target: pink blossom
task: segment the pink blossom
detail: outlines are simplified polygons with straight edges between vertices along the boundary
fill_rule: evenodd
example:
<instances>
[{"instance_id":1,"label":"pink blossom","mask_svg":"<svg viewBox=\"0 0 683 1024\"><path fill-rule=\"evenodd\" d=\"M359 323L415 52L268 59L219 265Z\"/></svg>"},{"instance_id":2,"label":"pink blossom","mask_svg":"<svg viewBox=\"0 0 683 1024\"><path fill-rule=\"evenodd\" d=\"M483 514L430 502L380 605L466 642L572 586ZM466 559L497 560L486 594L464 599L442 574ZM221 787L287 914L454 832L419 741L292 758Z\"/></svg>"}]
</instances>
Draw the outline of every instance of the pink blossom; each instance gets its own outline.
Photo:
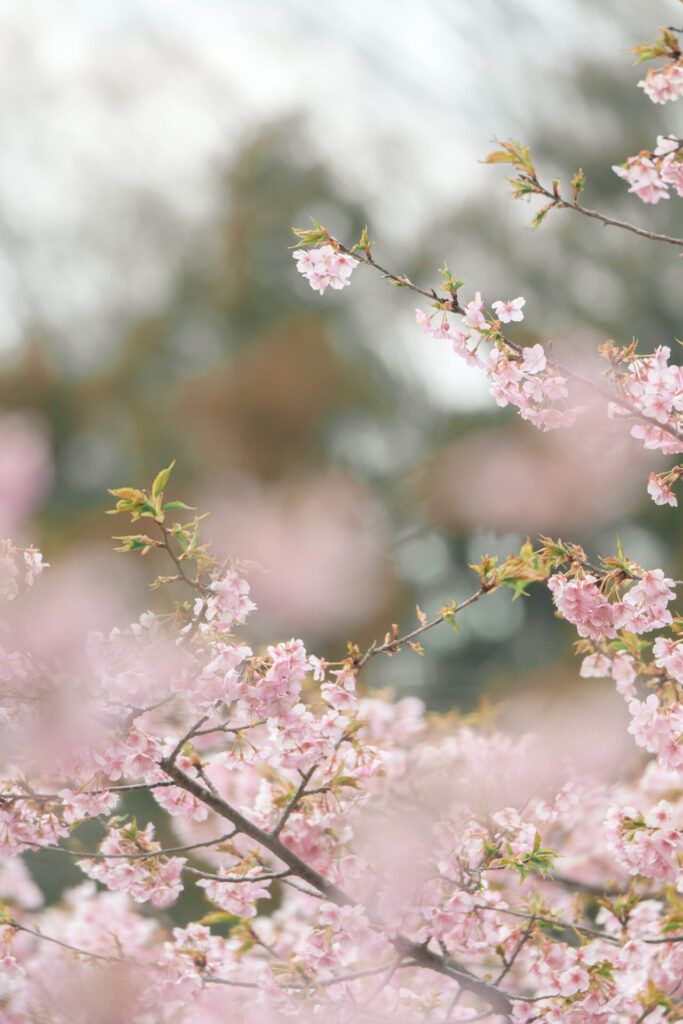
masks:
<instances>
[{"instance_id":1,"label":"pink blossom","mask_svg":"<svg viewBox=\"0 0 683 1024\"><path fill-rule=\"evenodd\" d=\"M241 875L233 870L227 865L222 865L218 872L222 880L210 880L200 879L197 884L204 889L208 898L223 910L242 918L253 918L256 914L256 901L269 898L269 882L257 880L264 873L264 869L258 866L250 869L245 873ZM238 879L234 882L229 881L233 877Z\"/></svg>"},{"instance_id":2,"label":"pink blossom","mask_svg":"<svg viewBox=\"0 0 683 1024\"><path fill-rule=\"evenodd\" d=\"M314 680L321 682L324 680L326 672L329 666L326 661L313 655L308 655L308 663L313 672L313 676Z\"/></svg>"},{"instance_id":3,"label":"pink blossom","mask_svg":"<svg viewBox=\"0 0 683 1024\"><path fill-rule=\"evenodd\" d=\"M645 79L638 82L638 87L643 88L646 94L654 103L663 104L669 101L678 99L683 93L683 71L680 65L674 61L659 69L649 68Z\"/></svg>"},{"instance_id":4,"label":"pink blossom","mask_svg":"<svg viewBox=\"0 0 683 1024\"><path fill-rule=\"evenodd\" d=\"M482 331L488 329L488 322L483 312L483 302L480 292L476 292L474 299L465 305L464 323L470 328L478 331Z\"/></svg>"},{"instance_id":5,"label":"pink blossom","mask_svg":"<svg viewBox=\"0 0 683 1024\"><path fill-rule=\"evenodd\" d=\"M11 601L15 599L19 592L18 579L19 581L19 570L16 561L16 553L10 542L6 541L0 541L0 599Z\"/></svg>"},{"instance_id":6,"label":"pink blossom","mask_svg":"<svg viewBox=\"0 0 683 1024\"><path fill-rule=\"evenodd\" d=\"M611 675L615 682L617 690L621 693L624 698L629 699L635 695L634 683L636 676L634 665L633 657L623 652L618 652L612 660L611 669Z\"/></svg>"},{"instance_id":7,"label":"pink blossom","mask_svg":"<svg viewBox=\"0 0 683 1024\"><path fill-rule=\"evenodd\" d=\"M658 156L662 156L675 151L679 148L679 143L676 138L659 135L657 137L657 145L653 153Z\"/></svg>"},{"instance_id":8,"label":"pink blossom","mask_svg":"<svg viewBox=\"0 0 683 1024\"><path fill-rule=\"evenodd\" d=\"M599 653L595 653L584 658L581 665L580 674L583 677L594 677L603 678L609 675L612 663L608 657Z\"/></svg>"},{"instance_id":9,"label":"pink blossom","mask_svg":"<svg viewBox=\"0 0 683 1024\"><path fill-rule=\"evenodd\" d=\"M206 618L208 622L214 622L222 628L227 629L235 623L241 624L245 622L247 616L256 606L248 597L250 590L249 584L234 571L228 571L221 577L210 584L212 594L207 603Z\"/></svg>"},{"instance_id":10,"label":"pink blossom","mask_svg":"<svg viewBox=\"0 0 683 1024\"><path fill-rule=\"evenodd\" d=\"M50 564L43 561L42 553L37 549L31 546L24 551L24 559L26 566L26 584L31 587L37 578Z\"/></svg>"},{"instance_id":11,"label":"pink blossom","mask_svg":"<svg viewBox=\"0 0 683 1024\"><path fill-rule=\"evenodd\" d=\"M153 826L151 822L145 829L134 832L129 829L111 829L100 845L100 852L108 856L100 860L86 859L79 862L80 868L92 878L103 883L112 890L128 892L136 902L151 902L158 907L165 907L174 902L182 889L181 874L186 862L184 858L172 857L138 856L141 852L154 854L161 846L153 840ZM125 854L133 855L130 859Z\"/></svg>"},{"instance_id":12,"label":"pink blossom","mask_svg":"<svg viewBox=\"0 0 683 1024\"><path fill-rule=\"evenodd\" d=\"M677 498L670 486L664 482L662 474L651 473L648 482L647 489L648 493L657 505L661 505L668 504L677 508Z\"/></svg>"},{"instance_id":13,"label":"pink blossom","mask_svg":"<svg viewBox=\"0 0 683 1024\"><path fill-rule=\"evenodd\" d=\"M595 578L588 573L581 579L569 579L565 574L557 573L550 577L548 585L556 605L563 617L576 626L580 636L598 640L602 637L614 638L616 634L613 609L609 602L599 589Z\"/></svg>"},{"instance_id":14,"label":"pink blossom","mask_svg":"<svg viewBox=\"0 0 683 1024\"><path fill-rule=\"evenodd\" d=\"M629 710L632 716L632 721L628 728L629 732L633 734L638 744L657 756L662 768L673 771L683 769L683 746L680 741L683 730L683 705L676 701L668 706L660 706L658 698L655 694L650 694L644 701L634 700L629 704Z\"/></svg>"},{"instance_id":15,"label":"pink blossom","mask_svg":"<svg viewBox=\"0 0 683 1024\"><path fill-rule=\"evenodd\" d=\"M676 641L672 639L662 637L658 637L654 642L653 647L653 653L655 657L655 663L658 667L665 668L670 675L679 682L683 684L683 641Z\"/></svg>"},{"instance_id":16,"label":"pink blossom","mask_svg":"<svg viewBox=\"0 0 683 1024\"><path fill-rule=\"evenodd\" d=\"M322 295L326 289L328 285L335 289L341 289L350 284L350 277L353 270L358 264L358 260L347 254L335 250L332 245L326 244L316 248L305 250L297 250L292 253L293 258L297 261L297 270L308 279L311 287Z\"/></svg>"},{"instance_id":17,"label":"pink blossom","mask_svg":"<svg viewBox=\"0 0 683 1024\"><path fill-rule=\"evenodd\" d=\"M619 176L625 179L630 185L629 192L635 193L643 202L655 204L661 200L668 198L667 188L660 178L658 168L650 157L642 154L636 157L629 157L624 165L615 165L611 168Z\"/></svg>"},{"instance_id":18,"label":"pink blossom","mask_svg":"<svg viewBox=\"0 0 683 1024\"><path fill-rule=\"evenodd\" d=\"M420 325L425 333L432 333L431 316L429 316L419 309L415 309L417 323Z\"/></svg>"},{"instance_id":19,"label":"pink blossom","mask_svg":"<svg viewBox=\"0 0 683 1024\"><path fill-rule=\"evenodd\" d=\"M661 161L660 168L660 175L662 182L668 185L672 185L679 196L683 196L683 161L672 154Z\"/></svg>"},{"instance_id":20,"label":"pink blossom","mask_svg":"<svg viewBox=\"0 0 683 1024\"><path fill-rule=\"evenodd\" d=\"M665 576L661 569L645 571L626 593L622 601L613 605L615 620L618 628L624 628L639 634L670 625L672 621L672 616L666 605L676 597L673 587L673 581Z\"/></svg>"},{"instance_id":21,"label":"pink blossom","mask_svg":"<svg viewBox=\"0 0 683 1024\"><path fill-rule=\"evenodd\" d=\"M587 989L590 983L590 976L584 968L577 964L560 974L558 980L559 990L563 996L568 996L573 995L578 992Z\"/></svg>"},{"instance_id":22,"label":"pink blossom","mask_svg":"<svg viewBox=\"0 0 683 1024\"><path fill-rule=\"evenodd\" d=\"M537 374L546 369L547 361L542 345L537 344L523 349L523 355L522 368L525 373L530 374Z\"/></svg>"},{"instance_id":23,"label":"pink blossom","mask_svg":"<svg viewBox=\"0 0 683 1024\"><path fill-rule=\"evenodd\" d=\"M505 302L501 300L493 301L492 307L496 314L497 319L502 323L507 323L515 321L519 322L523 320L523 315L522 310L526 300L522 296Z\"/></svg>"}]
</instances>

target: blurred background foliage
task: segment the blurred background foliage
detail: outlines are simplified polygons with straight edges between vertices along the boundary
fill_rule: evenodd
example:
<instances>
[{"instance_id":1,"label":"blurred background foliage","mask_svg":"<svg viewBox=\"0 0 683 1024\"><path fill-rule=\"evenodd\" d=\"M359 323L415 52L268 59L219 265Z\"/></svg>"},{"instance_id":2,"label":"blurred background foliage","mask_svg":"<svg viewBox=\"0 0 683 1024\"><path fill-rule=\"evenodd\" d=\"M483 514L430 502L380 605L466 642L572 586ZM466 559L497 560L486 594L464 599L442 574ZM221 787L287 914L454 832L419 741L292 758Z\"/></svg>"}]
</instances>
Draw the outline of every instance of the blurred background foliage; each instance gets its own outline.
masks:
<instances>
[{"instance_id":1,"label":"blurred background foliage","mask_svg":"<svg viewBox=\"0 0 683 1024\"><path fill-rule=\"evenodd\" d=\"M40 543L53 566L86 557L104 587L121 588L131 615L178 595L145 594L145 581L165 567L112 554L110 535L127 527L103 516L109 486L148 485L158 469L176 457L171 493L211 513L204 530L220 554L259 562L250 579L261 614L253 617L256 644L300 635L315 652L340 658L349 639L366 647L395 622L411 627L416 602L432 615L444 601L468 596L477 586L468 565L486 552L503 555L540 531L580 542L591 556L615 553L617 533L630 557L683 576L680 524L674 509L655 509L645 494L647 473L662 463L598 418L573 435L540 434L488 398L480 378L418 330L411 297L359 267L346 291L318 296L295 272L290 227L312 215L347 243L368 223L378 261L424 285L436 285L443 261L488 301L526 295L526 319L513 336L523 344L552 341L565 358L599 373L594 348L609 336L623 344L638 336L646 352L680 335L680 268L675 251L557 212L536 233L528 231L533 207L511 202L501 168L479 167L493 134L529 142L542 180L568 180L580 164L587 174L586 203L611 215L681 234L676 200L649 209L629 195L610 167L676 127L677 110L654 107L635 86L641 74L621 51L676 20L678 4L648 2L550 5L528 1L421 4L422 36L412 40L414 11L378 0L354 12L321 12L308 0L264 4L132 2L99 5L99 20L78 0L64 6L66 29L46 2L1 8L8 39L22 40L25 63L10 65L0 119L10 154L0 182L0 283L5 282L0 471L3 493L21 492L9 521L16 536ZM570 630L555 622L547 593L512 603L504 593L470 609L456 638L446 627L425 637L426 659L409 654L371 663L368 684L420 696L434 709L471 710L485 692L495 702L529 687L546 700L579 683ZM72 213L71 221L50 218L48 197ZM252 66L254 82L236 79Z\"/></svg>"}]
</instances>

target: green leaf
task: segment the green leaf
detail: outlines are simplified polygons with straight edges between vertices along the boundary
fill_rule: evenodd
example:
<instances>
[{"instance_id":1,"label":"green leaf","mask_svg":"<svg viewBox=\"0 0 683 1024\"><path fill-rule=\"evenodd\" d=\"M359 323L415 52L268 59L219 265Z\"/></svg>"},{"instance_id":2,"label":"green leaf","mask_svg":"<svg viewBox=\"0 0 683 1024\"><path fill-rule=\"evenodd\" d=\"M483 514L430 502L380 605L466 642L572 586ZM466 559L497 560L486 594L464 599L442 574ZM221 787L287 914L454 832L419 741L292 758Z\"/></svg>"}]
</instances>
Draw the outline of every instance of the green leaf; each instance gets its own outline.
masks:
<instances>
[{"instance_id":1,"label":"green leaf","mask_svg":"<svg viewBox=\"0 0 683 1024\"><path fill-rule=\"evenodd\" d=\"M544 220L549 212L556 204L550 203L543 207L532 219L531 225L533 230L537 229Z\"/></svg>"},{"instance_id":2,"label":"green leaf","mask_svg":"<svg viewBox=\"0 0 683 1024\"><path fill-rule=\"evenodd\" d=\"M165 503L163 506L163 511L180 510L196 510L196 507L190 506L181 501L176 500Z\"/></svg>"},{"instance_id":3,"label":"green leaf","mask_svg":"<svg viewBox=\"0 0 683 1024\"><path fill-rule=\"evenodd\" d=\"M152 496L156 498L164 489L168 481L171 472L175 464L176 460L174 459L169 466L158 473L152 485Z\"/></svg>"},{"instance_id":4,"label":"green leaf","mask_svg":"<svg viewBox=\"0 0 683 1024\"><path fill-rule=\"evenodd\" d=\"M330 238L329 234L326 229L315 221L313 217L309 217L314 226L314 229L302 228L292 228L293 233L297 236L297 244L290 248L294 248L298 245L317 245L323 242L328 242Z\"/></svg>"},{"instance_id":5,"label":"green leaf","mask_svg":"<svg viewBox=\"0 0 683 1024\"><path fill-rule=\"evenodd\" d=\"M513 592L512 602L521 596L528 596L527 590L533 581L529 580L521 579L518 577L507 577L501 576L500 581L502 585L514 591Z\"/></svg>"},{"instance_id":6,"label":"green leaf","mask_svg":"<svg viewBox=\"0 0 683 1024\"><path fill-rule=\"evenodd\" d=\"M227 912L217 911L215 912L211 912L203 916L198 923L204 925L219 924L226 923L231 925L235 925L239 923L241 919L233 914Z\"/></svg>"},{"instance_id":7,"label":"green leaf","mask_svg":"<svg viewBox=\"0 0 683 1024\"><path fill-rule=\"evenodd\" d=\"M493 164L498 163L515 163L517 158L515 154L511 152L506 152L498 150L490 153L480 162Z\"/></svg>"},{"instance_id":8,"label":"green leaf","mask_svg":"<svg viewBox=\"0 0 683 1024\"><path fill-rule=\"evenodd\" d=\"M457 610L457 602L453 600L447 605L445 605L438 611L445 621L449 623L457 634L459 631L455 618Z\"/></svg>"},{"instance_id":9,"label":"green leaf","mask_svg":"<svg viewBox=\"0 0 683 1024\"><path fill-rule=\"evenodd\" d=\"M336 785L345 786L357 789L358 787L358 780L351 776L347 776L343 775L335 778L334 782Z\"/></svg>"},{"instance_id":10,"label":"green leaf","mask_svg":"<svg viewBox=\"0 0 683 1024\"><path fill-rule=\"evenodd\" d=\"M115 549L118 551L134 551L139 550L144 554L152 547L157 547L159 542L145 535L125 535L123 536L116 536L111 539L123 541L121 546Z\"/></svg>"}]
</instances>

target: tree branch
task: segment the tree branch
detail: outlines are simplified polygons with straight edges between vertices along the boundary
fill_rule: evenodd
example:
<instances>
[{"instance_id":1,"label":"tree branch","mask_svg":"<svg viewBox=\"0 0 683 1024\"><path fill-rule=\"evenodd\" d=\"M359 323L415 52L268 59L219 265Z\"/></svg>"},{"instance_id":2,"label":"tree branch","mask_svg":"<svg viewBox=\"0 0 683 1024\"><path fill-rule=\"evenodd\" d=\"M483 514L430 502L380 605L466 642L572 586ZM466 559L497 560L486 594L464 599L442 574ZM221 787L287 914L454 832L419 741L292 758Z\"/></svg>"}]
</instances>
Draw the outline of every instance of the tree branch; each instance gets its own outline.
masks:
<instances>
[{"instance_id":1,"label":"tree branch","mask_svg":"<svg viewBox=\"0 0 683 1024\"><path fill-rule=\"evenodd\" d=\"M265 831L251 822L227 802L184 773L171 758L164 758L159 765L179 786L204 803L222 817L230 821L238 831L253 839L288 866L294 874L318 891L327 899L338 906L357 906L359 902L304 861L270 832ZM507 995L491 985L479 979L449 957L443 956L403 936L397 936L391 941L401 958L411 957L417 965L434 971L452 979L487 1002L497 1012L507 1017L511 1014L512 1005ZM382 928L381 922L370 920L375 927Z\"/></svg>"}]
</instances>

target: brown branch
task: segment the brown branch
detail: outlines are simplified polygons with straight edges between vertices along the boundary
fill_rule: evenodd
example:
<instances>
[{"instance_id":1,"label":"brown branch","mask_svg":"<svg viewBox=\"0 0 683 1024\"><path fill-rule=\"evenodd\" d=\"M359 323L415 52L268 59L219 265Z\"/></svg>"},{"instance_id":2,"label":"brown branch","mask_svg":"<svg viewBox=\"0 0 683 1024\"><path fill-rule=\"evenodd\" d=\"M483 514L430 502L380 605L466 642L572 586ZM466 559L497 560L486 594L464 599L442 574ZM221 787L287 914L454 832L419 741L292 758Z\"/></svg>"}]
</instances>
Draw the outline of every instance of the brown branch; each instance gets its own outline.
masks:
<instances>
[{"instance_id":1,"label":"brown branch","mask_svg":"<svg viewBox=\"0 0 683 1024\"><path fill-rule=\"evenodd\" d=\"M558 928L572 931L602 940L613 945L622 945L617 938L606 933L598 930L546 916L483 904L474 904L474 910L487 910L506 914L530 921L546 923Z\"/></svg>"},{"instance_id":2,"label":"brown branch","mask_svg":"<svg viewBox=\"0 0 683 1024\"><path fill-rule=\"evenodd\" d=\"M291 799L285 808L279 820L272 831L272 835L277 838L280 834L286 823L289 817L294 810L304 794L306 785L310 780L318 764L313 764L303 775L300 785Z\"/></svg>"},{"instance_id":3,"label":"brown branch","mask_svg":"<svg viewBox=\"0 0 683 1024\"><path fill-rule=\"evenodd\" d=\"M237 830L257 842L288 866L301 879L325 895L327 899L339 906L355 905L357 901L309 865L283 844L279 838L252 823L234 807L179 769L172 758L164 758L160 763L160 767L182 788L212 809L220 816L230 821Z\"/></svg>"},{"instance_id":4,"label":"brown branch","mask_svg":"<svg viewBox=\"0 0 683 1024\"><path fill-rule=\"evenodd\" d=\"M613 226L650 240L659 241L679 247L683 247L683 239L655 232L651 232L626 222L605 216L597 211L581 206L578 202L565 199L561 195L542 186L535 175L520 174L520 179L528 182L533 188L534 192L547 198L551 201L552 206L558 209L570 209L588 218L597 220L605 226Z\"/></svg>"},{"instance_id":5,"label":"brown branch","mask_svg":"<svg viewBox=\"0 0 683 1024\"><path fill-rule=\"evenodd\" d=\"M303 860L283 843L279 838L255 825L230 804L204 787L197 781L184 773L171 758L164 758L159 765L179 786L204 803L222 817L230 821L237 830L257 842L289 867L296 876L318 891L327 899L338 906L357 906L359 902ZM397 953L404 957L411 957L416 964L434 971L452 979L486 1001L488 1005L507 1018L511 1014L512 1004L507 995L491 985L479 979L449 957L445 957L430 950L425 945L417 943L403 936L397 936L391 941ZM382 927L381 922L370 920L375 927Z\"/></svg>"},{"instance_id":6,"label":"brown branch","mask_svg":"<svg viewBox=\"0 0 683 1024\"><path fill-rule=\"evenodd\" d=\"M230 733L238 733L266 724L267 719L261 719L251 723L247 723L234 726L230 726L226 723L216 726L203 729L198 729L194 731L193 736L198 736L209 735L217 732Z\"/></svg>"},{"instance_id":7,"label":"brown branch","mask_svg":"<svg viewBox=\"0 0 683 1024\"><path fill-rule=\"evenodd\" d=\"M367 977L372 977L387 971L387 964L377 967L360 970L326 979L316 979L310 983L316 987L324 988L357 980ZM209 983L231 985L236 987L255 988L261 987L253 983L245 982L239 982L211 975L203 975L202 979ZM286 990L304 991L308 986L300 985L283 985L282 988ZM405 960L398 965L402 968L408 968L417 966L416 962ZM257 942L261 943L257 937Z\"/></svg>"},{"instance_id":8,"label":"brown branch","mask_svg":"<svg viewBox=\"0 0 683 1024\"><path fill-rule=\"evenodd\" d=\"M173 764L184 746L197 732L204 723L209 720L209 715L205 714L178 740L172 752L164 761Z\"/></svg>"},{"instance_id":9,"label":"brown branch","mask_svg":"<svg viewBox=\"0 0 683 1024\"><path fill-rule=\"evenodd\" d=\"M495 980L494 983L497 987L511 969L517 957L526 943L536 923L537 918L532 914L511 956L507 961L503 958L504 965L502 970Z\"/></svg>"},{"instance_id":10,"label":"brown branch","mask_svg":"<svg viewBox=\"0 0 683 1024\"><path fill-rule=\"evenodd\" d=\"M247 874L238 876L224 876L202 871L188 866L182 870L201 878L224 883L232 883L237 884L242 883L268 881L272 880L283 879L291 874L291 869L286 869L285 871L268 873L256 876L252 876Z\"/></svg>"},{"instance_id":11,"label":"brown branch","mask_svg":"<svg viewBox=\"0 0 683 1024\"><path fill-rule=\"evenodd\" d=\"M92 952L85 950L43 933L29 928L20 924L11 918L7 923L17 931L23 932L36 938L52 943L70 951L90 958L106 962L114 962L139 965L133 958L122 957L114 954L109 955Z\"/></svg>"},{"instance_id":12,"label":"brown branch","mask_svg":"<svg viewBox=\"0 0 683 1024\"><path fill-rule=\"evenodd\" d=\"M495 1011L506 1017L511 1016L512 1004L508 995L491 984L480 980L449 956L442 956L428 949L426 945L415 942L402 936L398 936L391 941L399 954L412 957L417 965L425 967L452 979L487 1002Z\"/></svg>"},{"instance_id":13,"label":"brown branch","mask_svg":"<svg viewBox=\"0 0 683 1024\"><path fill-rule=\"evenodd\" d=\"M172 531L156 520L163 536L163 540L156 545L160 548L164 550L168 553L176 568L180 579L193 589L204 595L209 589L209 587L200 583L199 580L192 580L186 573L180 557L176 555L169 543L169 538L174 535Z\"/></svg>"},{"instance_id":14,"label":"brown branch","mask_svg":"<svg viewBox=\"0 0 683 1024\"><path fill-rule=\"evenodd\" d=\"M80 852L57 846L43 846L28 840L24 841L27 845L51 852L60 853L80 859L95 860L125 859L129 860L159 857L171 854L188 852L196 849L209 847L228 841L238 833L236 829L215 839L172 848L163 848L156 851L110 854L98 852Z\"/></svg>"},{"instance_id":15,"label":"brown branch","mask_svg":"<svg viewBox=\"0 0 683 1024\"><path fill-rule=\"evenodd\" d=\"M404 275L397 275L378 264L369 253L364 256L358 250L353 251L334 239L334 245L342 252L354 258L380 272L383 278L393 281L396 285L403 287L432 301L438 303L440 307L444 308L448 307L450 311L457 313L465 312L460 306L454 293L448 291L448 297L440 297L433 288L428 291L417 286Z\"/></svg>"},{"instance_id":16,"label":"brown branch","mask_svg":"<svg viewBox=\"0 0 683 1024\"><path fill-rule=\"evenodd\" d=\"M413 640L428 630L446 621L445 615L440 615L400 638L388 641L381 645L373 644L354 665L359 672L371 658L382 653L396 653L401 646L407 645ZM454 615L481 598L488 591L486 587L482 587L459 605L450 614Z\"/></svg>"}]
</instances>

